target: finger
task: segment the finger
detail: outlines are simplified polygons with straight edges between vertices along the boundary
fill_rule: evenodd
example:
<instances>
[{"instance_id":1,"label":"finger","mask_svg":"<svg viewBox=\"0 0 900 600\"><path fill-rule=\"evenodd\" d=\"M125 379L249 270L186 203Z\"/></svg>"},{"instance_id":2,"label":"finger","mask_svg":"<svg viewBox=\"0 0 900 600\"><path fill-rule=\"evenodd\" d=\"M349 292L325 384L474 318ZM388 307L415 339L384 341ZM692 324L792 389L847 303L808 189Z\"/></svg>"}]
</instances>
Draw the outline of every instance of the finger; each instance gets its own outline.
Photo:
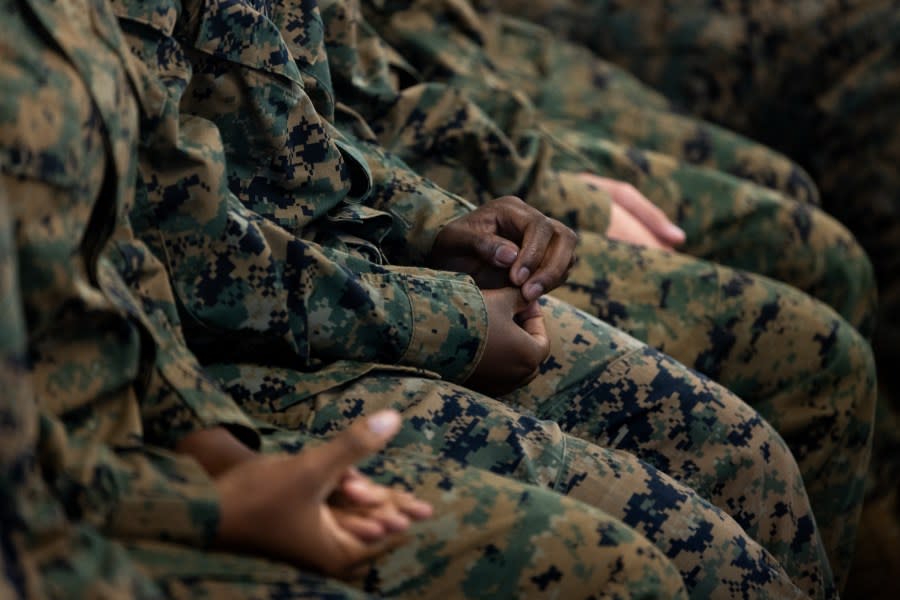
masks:
<instances>
[{"instance_id":1,"label":"finger","mask_svg":"<svg viewBox=\"0 0 900 600\"><path fill-rule=\"evenodd\" d=\"M498 235L487 232L478 227L453 227L452 231L448 225L444 234L441 247L443 251L452 254L475 255L481 260L496 267L506 269L512 265L518 256L519 248L515 242Z\"/></svg>"},{"instance_id":2,"label":"finger","mask_svg":"<svg viewBox=\"0 0 900 600\"><path fill-rule=\"evenodd\" d=\"M387 492L383 502L373 505L350 504L335 509L335 513L343 515L350 514L376 521L387 532L393 532L405 530L414 521L420 521L431 517L433 513L431 505L406 492L384 488Z\"/></svg>"},{"instance_id":3,"label":"finger","mask_svg":"<svg viewBox=\"0 0 900 600\"><path fill-rule=\"evenodd\" d=\"M403 534L386 534L370 541L366 542L342 528L336 528L332 537L320 547L320 552L311 560L303 561L307 564L328 575L341 578L360 577L368 571L370 562L385 553L403 544L408 538Z\"/></svg>"},{"instance_id":4,"label":"finger","mask_svg":"<svg viewBox=\"0 0 900 600\"><path fill-rule=\"evenodd\" d=\"M554 234L554 230L551 220L537 213L537 217L530 221L524 230L519 253L517 258L510 269L510 279L517 287L525 284L538 269L542 263Z\"/></svg>"},{"instance_id":5,"label":"finger","mask_svg":"<svg viewBox=\"0 0 900 600\"><path fill-rule=\"evenodd\" d=\"M514 317L518 326L513 334L516 338L515 342L518 350L524 358L517 363L522 367L530 364L529 371L520 373L519 378L522 384L530 380L538 373L541 363L546 359L550 352L550 345L542 312L536 300L519 310Z\"/></svg>"},{"instance_id":6,"label":"finger","mask_svg":"<svg viewBox=\"0 0 900 600\"><path fill-rule=\"evenodd\" d=\"M523 309L516 314L516 319L524 329L530 336L548 338L542 309L538 301L532 301Z\"/></svg>"},{"instance_id":7,"label":"finger","mask_svg":"<svg viewBox=\"0 0 900 600\"><path fill-rule=\"evenodd\" d=\"M606 234L611 239L652 248L671 250L669 246L665 245L652 233L633 215L625 209L614 202L611 207L610 224Z\"/></svg>"},{"instance_id":8,"label":"finger","mask_svg":"<svg viewBox=\"0 0 900 600\"><path fill-rule=\"evenodd\" d=\"M503 318L514 319L516 315L527 306L527 302L523 298L519 289L515 287L506 287L488 290L481 290L486 297L496 297L497 301L497 306L502 310Z\"/></svg>"},{"instance_id":9,"label":"finger","mask_svg":"<svg viewBox=\"0 0 900 600\"><path fill-rule=\"evenodd\" d=\"M390 497L391 491L387 488L372 482L360 474L358 477L350 478L346 478L341 481L336 499L336 504L342 506L353 504L361 506L373 506L387 501Z\"/></svg>"},{"instance_id":10,"label":"finger","mask_svg":"<svg viewBox=\"0 0 900 600\"><path fill-rule=\"evenodd\" d=\"M356 538L360 542L367 544L373 543L391 534L381 521L368 515L358 514L351 511L344 511L336 510L334 516L337 523L343 530Z\"/></svg>"},{"instance_id":11,"label":"finger","mask_svg":"<svg viewBox=\"0 0 900 600\"><path fill-rule=\"evenodd\" d=\"M537 301L533 301L515 316L520 323L522 328L532 339L535 344L533 349L541 357L538 362L542 362L549 354L550 350L549 336L547 332L545 320L540 306Z\"/></svg>"},{"instance_id":12,"label":"finger","mask_svg":"<svg viewBox=\"0 0 900 600\"><path fill-rule=\"evenodd\" d=\"M427 519L432 517L434 513L433 507L427 502L421 500L411 493L406 492L394 491L395 497L395 502L399 510L412 519L416 521Z\"/></svg>"},{"instance_id":13,"label":"finger","mask_svg":"<svg viewBox=\"0 0 900 600\"><path fill-rule=\"evenodd\" d=\"M553 238L546 251L539 267L522 286L522 294L525 300L530 302L561 285L566 279L574 259L577 236L572 230L560 224L554 228Z\"/></svg>"},{"instance_id":14,"label":"finger","mask_svg":"<svg viewBox=\"0 0 900 600\"><path fill-rule=\"evenodd\" d=\"M620 183L613 195L614 201L634 215L640 222L664 244L672 246L684 243L686 236L684 231L669 220L665 213L642 194L639 190L627 183Z\"/></svg>"},{"instance_id":15,"label":"finger","mask_svg":"<svg viewBox=\"0 0 900 600\"><path fill-rule=\"evenodd\" d=\"M401 512L393 502L388 502L372 509L368 512L370 517L378 520L386 530L392 533L396 533L404 531L411 525L411 519Z\"/></svg>"},{"instance_id":16,"label":"finger","mask_svg":"<svg viewBox=\"0 0 900 600\"><path fill-rule=\"evenodd\" d=\"M401 427L401 417L395 410L384 410L357 422L326 443L303 451L295 458L304 461L308 485L312 485L322 500L328 497L338 484L348 468L370 455L381 450Z\"/></svg>"}]
</instances>

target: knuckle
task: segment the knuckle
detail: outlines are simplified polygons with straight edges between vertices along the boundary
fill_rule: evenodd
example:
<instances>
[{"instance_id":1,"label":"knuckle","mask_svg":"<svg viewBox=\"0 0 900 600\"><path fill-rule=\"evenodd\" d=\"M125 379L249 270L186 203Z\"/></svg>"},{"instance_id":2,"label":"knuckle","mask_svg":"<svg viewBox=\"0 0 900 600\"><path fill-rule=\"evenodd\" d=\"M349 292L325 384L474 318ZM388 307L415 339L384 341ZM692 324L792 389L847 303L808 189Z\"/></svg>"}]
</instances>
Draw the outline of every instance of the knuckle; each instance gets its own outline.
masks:
<instances>
[{"instance_id":1,"label":"knuckle","mask_svg":"<svg viewBox=\"0 0 900 600\"><path fill-rule=\"evenodd\" d=\"M493 199L490 203L496 206L515 206L524 205L524 203L519 197L511 195L506 195Z\"/></svg>"},{"instance_id":2,"label":"knuckle","mask_svg":"<svg viewBox=\"0 0 900 600\"><path fill-rule=\"evenodd\" d=\"M552 235L557 229L557 221L540 213L534 209L533 210L539 215L537 218L537 224L541 231L548 235Z\"/></svg>"}]
</instances>

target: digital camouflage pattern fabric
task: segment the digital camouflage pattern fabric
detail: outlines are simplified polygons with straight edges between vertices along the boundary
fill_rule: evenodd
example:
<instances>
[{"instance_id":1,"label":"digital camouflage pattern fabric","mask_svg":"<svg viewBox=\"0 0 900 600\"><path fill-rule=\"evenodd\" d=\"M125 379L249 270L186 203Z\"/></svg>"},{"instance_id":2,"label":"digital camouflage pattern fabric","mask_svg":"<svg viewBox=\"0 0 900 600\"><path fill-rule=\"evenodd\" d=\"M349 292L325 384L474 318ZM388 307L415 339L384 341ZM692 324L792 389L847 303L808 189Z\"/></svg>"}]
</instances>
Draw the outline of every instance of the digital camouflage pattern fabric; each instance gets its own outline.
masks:
<instances>
[{"instance_id":1,"label":"digital camouflage pattern fabric","mask_svg":"<svg viewBox=\"0 0 900 600\"><path fill-rule=\"evenodd\" d=\"M527 487L491 474L402 457L373 459L372 474L422 491L443 516L412 532L408 546L376 563L354 588L270 561L209 551L218 521L215 484L193 460L166 450L183 433L225 424L252 446L261 443L253 423L213 384L182 344L172 293L161 265L131 233L126 215L135 191L140 109L154 106L153 81L139 64L132 62L115 20L103 0L63 4L40 0L3 0L0 51L4 89L0 113L0 286L2 290L2 371L5 390L0 403L4 434L0 448L0 498L4 576L0 588L14 597L257 598L364 598L363 587L419 595L423 588L460 596L494 596L497 589L524 595L536 588L568 597L681 598L684 591L676 570L649 542L609 516L548 491ZM155 121L145 112L141 127ZM292 433L295 447L305 438Z\"/></svg>"},{"instance_id":2,"label":"digital camouflage pattern fabric","mask_svg":"<svg viewBox=\"0 0 900 600\"><path fill-rule=\"evenodd\" d=\"M424 365L386 335L365 337L359 324L325 317L332 313L386 321L409 322L404 304L387 304L377 294L394 295L389 274L400 273L423 280L403 293L426 296L431 312L421 320L444 340L454 339L453 327L479 325L439 314L445 309L432 290L442 278L467 286L471 280L415 267L397 267L381 262L383 254L403 262L422 261L420 221L430 203L464 212L467 204L403 169L401 161L334 129L326 117L334 105L322 67L318 14L314 7L289 4L258 9L248 4L180 6L185 25L203 24L183 33L180 23L164 22L145 27L159 11L129 2L118 7L133 49L168 85L172 103L181 105L181 138L153 139L147 156L164 156L190 149L213 164L222 153L235 156L235 166L226 165L229 186L243 202L230 204L208 191L222 188L215 168L197 168L187 177L159 161L142 163L142 180L147 192L134 213L137 229L167 260L190 320L188 337L215 374L256 418L297 429L308 423L310 408L328 395L327 389L353 390L352 411L324 409L330 429L365 414L371 405L395 400L397 381L423 390L430 385L441 391L434 401L422 404L429 418L410 419L398 447L412 442L435 453L454 455L455 438L431 433L432 412L442 410L454 394L467 393L488 412L509 410L447 382L413 376L415 368L444 368L438 359ZM545 374L505 401L536 416L551 416L584 437L623 447L699 487L727 510L733 492L719 493L716 472L697 468L697 458L743 454L749 446L767 449L736 459L726 487L747 492L746 469L769 471L796 494L789 504L803 503L801 485L783 445L761 419L724 390L693 375L683 367L567 306L552 301L546 308L557 328L554 354L545 364ZM788 538L809 549L806 566L788 567L810 594L830 595L830 577L814 563L824 564L809 517L796 516L774 529L787 528L764 543L778 557L796 566L797 554L783 551ZM533 470L523 461L555 435L567 446L584 444L556 433L557 426L512 413L513 418L531 423L537 443L508 467L509 440L459 455L469 464L523 477ZM336 295L376 309L352 313L324 303L321 317L312 311L313 277L334 272L346 278L347 293ZM319 164L287 169L288 160L314 160L322 155L341 156L348 180L331 179L337 191L306 196L307 173L315 173ZM724 431L707 434L691 426L693 403L715 397L716 418L758 441L734 443ZM685 462L662 429L647 429L648 412L668 412L697 454ZM332 326L326 339L341 338L346 356L317 354L341 349L322 345L314 327ZM763 590L771 574L738 573L738 587ZM290 123L337 148L337 153L310 149ZM771 531L755 521L770 512L746 509L739 519L750 531ZM702 597L719 575L692 581L692 590ZM250 45L240 36L213 35L237 29L250 22ZM470 429L472 418L454 411L453 428ZM611 454L638 472L648 470L630 455ZM280 421L278 406L295 407L302 416ZM657 519L653 512L631 512L635 525ZM665 547L678 560L689 560L677 543ZM300 265L313 265L300 285L294 282ZM648 389L648 405L642 410L635 389ZM356 367L371 351L381 362ZM359 205L351 200L370 186L375 188ZM448 379L461 378L452 367L438 372ZM768 503L775 501L763 486L754 488ZM222 346L239 336L254 343ZM602 413L604 407L621 413L618 421ZM570 476L578 479L591 474L584 466ZM379 286L358 287L376 275ZM298 57L290 62L267 62L282 56ZM478 438L492 439L496 434L485 428ZM731 594L729 586L717 586L716 593ZM633 435L620 426L632 421ZM622 404L608 404L618 394Z\"/></svg>"},{"instance_id":3,"label":"digital camouflage pattern fabric","mask_svg":"<svg viewBox=\"0 0 900 600\"><path fill-rule=\"evenodd\" d=\"M582 205L596 203L598 199L577 189L562 197L541 185L547 165L564 172L588 170L632 183L689 233L685 253L782 280L827 302L865 334L870 333L874 307L871 267L851 235L833 220L806 204L817 202L818 190L799 167L767 148L721 129L674 113L663 99L623 71L593 57L587 50L564 42L546 30L505 16L484 6L438 0L399 0L391 2L362 2L363 14L392 46L391 51L373 52L378 45L365 21L352 28L362 17L351 2L331 2L324 12L329 43L350 58L333 75L338 89L351 89L348 102L363 113L381 142L420 171L464 195L483 199L486 194L518 193L536 206L582 229L605 233L604 222L590 213L582 214ZM406 70L420 76L410 84L398 76L397 51L406 59ZM467 169L449 169L456 161ZM354 43L366 51L353 53Z\"/></svg>"},{"instance_id":4,"label":"digital camouflage pattern fabric","mask_svg":"<svg viewBox=\"0 0 900 600\"><path fill-rule=\"evenodd\" d=\"M625 67L654 86L686 110L727 125L781 149L809 169L821 189L823 206L852 230L873 261L879 289L879 312L873 339L883 393L870 490L873 496L896 494L900 437L898 422L900 382L893 368L899 354L900 304L898 233L900 222L899 182L896 166L900 152L900 134L897 124L900 12L895 3L866 0L845 3L823 0L739 4L707 2L660 3L608 2L601 0L559 0L526 3L504 0L496 5L517 15L534 19Z\"/></svg>"},{"instance_id":5,"label":"digital camouflage pattern fabric","mask_svg":"<svg viewBox=\"0 0 900 600\"><path fill-rule=\"evenodd\" d=\"M824 207L852 230L873 260L880 289L881 307L875 340L880 363L885 364L884 377L895 397L900 387L890 367L897 362L900 296L897 230L900 225L899 181L896 167L900 153L896 73L900 64L900 11L895 3L872 0L845 2L818 0L741 4L701 1L672 3L656 2L609 2L605 0L553 0L527 3L505 0L495 4L515 14L535 19L629 69L689 111L732 127L778 148L808 168L821 189Z\"/></svg>"},{"instance_id":6,"label":"digital camouflage pattern fabric","mask_svg":"<svg viewBox=\"0 0 900 600\"><path fill-rule=\"evenodd\" d=\"M878 545L896 546L900 512L896 505L900 429L898 425L900 382L893 369L900 351L898 344L900 304L898 232L900 205L897 201L898 134L896 112L899 10L894 3L865 0L847 3L824 0L744 4L708 2L642 3L595 0L558 0L526 3L504 0L495 5L520 17L530 18L620 64L667 95L683 109L727 125L781 149L809 169L822 191L822 206L851 229L873 261L879 289L879 312L873 338L882 389L869 488L873 509L881 512L868 518L871 523L894 520L892 537L878 540L889 528L879 525L869 527L872 537L863 542L874 574L893 570L874 549ZM856 579L859 598L880 593L879 578L862 575ZM894 553L891 564L898 564L900 557Z\"/></svg>"}]
</instances>

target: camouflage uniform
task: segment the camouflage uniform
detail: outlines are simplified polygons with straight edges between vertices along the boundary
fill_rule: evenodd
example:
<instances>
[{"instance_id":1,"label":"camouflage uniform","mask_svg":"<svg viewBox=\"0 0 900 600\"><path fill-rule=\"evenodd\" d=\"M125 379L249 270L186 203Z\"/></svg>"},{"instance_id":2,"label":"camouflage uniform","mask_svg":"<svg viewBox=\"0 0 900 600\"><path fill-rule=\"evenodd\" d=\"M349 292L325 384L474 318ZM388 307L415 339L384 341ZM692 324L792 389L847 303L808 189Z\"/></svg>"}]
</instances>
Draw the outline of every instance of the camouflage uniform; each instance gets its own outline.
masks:
<instances>
[{"instance_id":1,"label":"camouflage uniform","mask_svg":"<svg viewBox=\"0 0 900 600\"><path fill-rule=\"evenodd\" d=\"M876 343L879 361L888 367L884 372L895 393L900 394L900 385L892 369L900 353L900 250L898 234L900 227L900 177L895 166L900 162L900 128L897 75L900 63L900 9L895 2L818 0L743 4L702 1L672 3L656 2L610 2L603 0L554 0L538 2L501 1L499 5L519 15L535 18L623 65L696 114L724 123L781 149L809 168L822 190L824 206L854 232L873 260L881 293L881 306Z\"/></svg>"},{"instance_id":2,"label":"camouflage uniform","mask_svg":"<svg viewBox=\"0 0 900 600\"><path fill-rule=\"evenodd\" d=\"M358 46L363 50L335 70L336 85L369 122L381 142L421 172L461 195L481 200L492 195L519 193L535 206L584 229L605 233L605 211L584 214L585 192L566 187L541 171L549 165L564 172L589 170L633 183L687 232L686 253L784 281L825 301L866 334L870 333L874 299L869 262L846 231L821 212L793 201L817 202L817 190L802 170L780 155L733 133L673 113L662 98L621 71L594 58L588 50L563 42L545 30L491 11L491 4L424 0L362 1L364 13L396 51L376 53L377 45L365 23L348 32L361 18L349 0L332 0L325 12L331 47ZM478 108L464 106L461 94Z\"/></svg>"},{"instance_id":3,"label":"camouflage uniform","mask_svg":"<svg viewBox=\"0 0 900 600\"><path fill-rule=\"evenodd\" d=\"M556 0L537 2L501 1L498 5L516 14L536 19L629 69L692 112L747 133L787 153L810 170L821 188L824 207L853 231L873 261L880 294L877 330L874 334L875 354L881 370L880 381L896 415L883 414L875 444L880 447L877 465L882 472L877 483L893 489L900 467L896 414L900 409L900 379L893 368L900 356L900 200L900 179L895 166L900 162L900 130L898 124L900 9L893 2L818 0L745 4L713 2L608 2L601 0Z\"/></svg>"},{"instance_id":4,"label":"camouflage uniform","mask_svg":"<svg viewBox=\"0 0 900 600\"><path fill-rule=\"evenodd\" d=\"M850 235L833 220L799 200L815 200L816 188L787 160L734 134L671 113L662 100L623 73L552 37L547 32L459 2L363 2L381 32L404 53L403 58L375 36L353 1L324 2L325 34L336 88L368 122L363 125L339 105L337 119L344 129L385 144L420 171L458 192L482 202L493 194L520 193L533 205L581 230L580 261L566 285L554 294L596 315L722 383L757 407L785 436L799 460L816 511L827 530L835 515L857 514L862 500L861 474L846 479L845 461L864 467L868 459L866 431L874 397L874 377L867 343L832 311L791 288L763 278L688 257L614 243L593 232L607 228L601 198L564 169L598 171L634 182L688 230L688 252L782 278L830 302L863 331L869 332L874 293L868 261ZM853 531L842 526L826 535L835 565L843 573L853 545ZM403 184L390 180L384 193L376 183L376 202L395 199ZM371 164L386 161L372 145L363 145ZM641 150L594 138L605 135L641 146ZM846 407L858 415L839 425L831 417L845 413ZM762 351L768 344L778 344L782 354ZM835 473L829 484L820 477L824 469ZM772 189L746 182L752 178Z\"/></svg>"},{"instance_id":5,"label":"camouflage uniform","mask_svg":"<svg viewBox=\"0 0 900 600\"><path fill-rule=\"evenodd\" d=\"M719 558L701 557L703 545L673 520L674 497L689 497L698 508L704 505L694 494L635 458L645 459L722 507L771 551L809 595L830 595L830 581L811 517L795 507L803 504L802 486L783 443L761 419L732 395L667 358L564 304L547 300L555 348L535 382L502 400L524 412L558 422L538 421L452 383L464 381L481 356L485 327L483 299L468 276L386 264L384 257L421 265L439 224L468 210L467 203L405 169L401 161L335 130L327 118L335 106L317 10L296 4L253 6L243 3L184 3L171 10L180 21L155 19L168 4L116 3L133 49L167 87L168 99L150 112L166 123L144 141L139 200L132 214L137 231L167 263L180 298L188 339L210 369L254 418L287 428L325 434L383 405L395 406L407 415L407 426L393 445L394 451L434 454L557 489L616 513L661 546L676 562L697 597L737 593L731 582L766 594L768 575L714 543ZM620 450L603 450L562 434L564 430ZM866 427L849 433L848 444L865 446ZM173 168L167 157L182 155L191 169ZM223 174L219 157L229 157ZM788 516L780 505L794 506ZM651 507L659 499L670 506ZM241 202L226 194L229 187Z\"/></svg>"},{"instance_id":6,"label":"camouflage uniform","mask_svg":"<svg viewBox=\"0 0 900 600\"><path fill-rule=\"evenodd\" d=\"M873 343L880 372L881 395L869 488L874 510L882 512L867 518L875 524L863 545L873 558L872 575L893 571L900 562L900 554L894 552L890 564L876 564L884 555L877 545L897 546L900 528L897 477L900 472L900 379L893 368L900 354L900 245L900 204L897 200L900 184L895 167L900 157L900 131L897 124L900 11L894 2L813 0L802 2L758 2L749 4L710 2L608 2L601 0L558 0L526 3L504 0L497 6L540 22L624 66L693 113L727 125L777 147L808 167L821 187L824 208L850 227L872 259L880 293L878 318ZM864 575L855 582L871 589L860 597L880 593L879 577ZM880 542L886 518L894 521L892 537Z\"/></svg>"},{"instance_id":7,"label":"camouflage uniform","mask_svg":"<svg viewBox=\"0 0 900 600\"><path fill-rule=\"evenodd\" d=\"M4 0L0 5L0 70L4 91L0 101L0 342L4 394L0 398L0 512L4 597L215 598L365 598L364 587L376 593L420 596L426 592L465 597L554 594L564 597L681 598L684 592L676 570L651 544L616 520L575 501L474 469L463 470L408 456L377 456L367 467L375 477L409 487L434 504L438 517L411 530L408 544L375 562L353 588L271 561L208 551L217 529L219 507L215 484L194 460L166 449L188 432L224 425L252 447L262 443L253 423L207 377L183 344L165 270L133 235L126 216L135 192L139 108L155 107L159 100L143 67L131 62L114 17L102 0L62 3L39 0ZM771 560L748 540L750 553ZM154 123L153 114L143 114L142 126ZM790 585L774 565L771 575ZM306 438L290 434L295 447Z\"/></svg>"}]
</instances>

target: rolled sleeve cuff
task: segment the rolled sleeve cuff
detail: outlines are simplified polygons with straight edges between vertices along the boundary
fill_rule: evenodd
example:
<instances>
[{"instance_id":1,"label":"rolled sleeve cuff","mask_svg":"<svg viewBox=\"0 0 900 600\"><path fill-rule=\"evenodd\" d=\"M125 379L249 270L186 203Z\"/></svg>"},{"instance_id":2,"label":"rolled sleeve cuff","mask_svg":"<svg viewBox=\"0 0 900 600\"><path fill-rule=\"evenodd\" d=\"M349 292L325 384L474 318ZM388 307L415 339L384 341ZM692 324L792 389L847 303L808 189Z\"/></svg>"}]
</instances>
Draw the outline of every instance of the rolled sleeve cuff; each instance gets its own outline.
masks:
<instances>
[{"instance_id":1,"label":"rolled sleeve cuff","mask_svg":"<svg viewBox=\"0 0 900 600\"><path fill-rule=\"evenodd\" d=\"M413 319L413 329L409 345L400 363L421 367L438 373L447 380L461 382L466 380L478 364L484 351L487 335L487 312L483 296L473 280L465 275L441 272L436 276L410 275L406 279Z\"/></svg>"},{"instance_id":2,"label":"rolled sleeve cuff","mask_svg":"<svg viewBox=\"0 0 900 600\"><path fill-rule=\"evenodd\" d=\"M194 460L187 457L147 451L148 458L156 469L149 475L152 481L136 482L131 491L120 497L109 517L107 528L116 537L126 539L149 539L176 542L202 548L211 547L216 540L220 519L220 503L218 491L213 481Z\"/></svg>"},{"instance_id":3,"label":"rolled sleeve cuff","mask_svg":"<svg viewBox=\"0 0 900 600\"><path fill-rule=\"evenodd\" d=\"M180 362L171 362L162 366L158 372L165 383L162 390L158 389L156 393L171 393L178 401L165 402L151 414L152 409L144 408L144 420L154 442L171 449L183 438L192 433L217 427L224 427L250 449L257 450L261 447L260 435L249 418L229 395L224 393L195 362L189 360L187 364Z\"/></svg>"}]
</instances>

